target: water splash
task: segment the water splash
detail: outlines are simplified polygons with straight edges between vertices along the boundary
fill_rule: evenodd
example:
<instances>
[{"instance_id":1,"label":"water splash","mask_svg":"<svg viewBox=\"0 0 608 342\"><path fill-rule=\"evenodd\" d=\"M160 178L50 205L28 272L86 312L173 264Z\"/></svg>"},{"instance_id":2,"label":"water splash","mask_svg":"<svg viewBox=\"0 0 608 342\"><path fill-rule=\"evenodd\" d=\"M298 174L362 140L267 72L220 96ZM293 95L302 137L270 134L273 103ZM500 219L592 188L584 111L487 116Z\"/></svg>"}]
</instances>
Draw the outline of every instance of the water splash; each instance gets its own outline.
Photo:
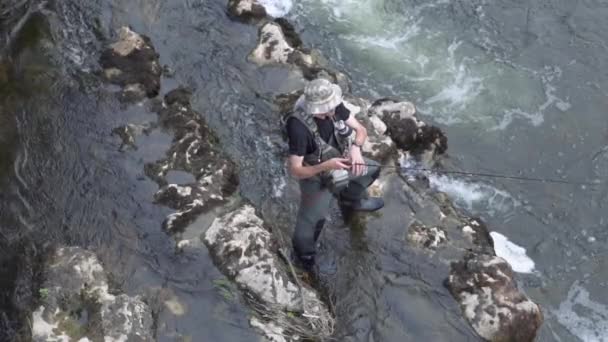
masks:
<instances>
[{"instance_id":1,"label":"water splash","mask_svg":"<svg viewBox=\"0 0 608 342\"><path fill-rule=\"evenodd\" d=\"M265 7L267 13L271 16L277 18L282 17L288 14L292 8L293 4L291 0L258 0L259 3Z\"/></svg>"},{"instance_id":2,"label":"water splash","mask_svg":"<svg viewBox=\"0 0 608 342\"><path fill-rule=\"evenodd\" d=\"M446 175L442 175L430 174L429 179L432 188L447 193L454 201L458 205L470 211L475 214L486 214L492 216L499 214L508 214L521 204L507 192L496 188L490 185L478 182L472 182Z\"/></svg>"},{"instance_id":3,"label":"water splash","mask_svg":"<svg viewBox=\"0 0 608 342\"><path fill-rule=\"evenodd\" d=\"M511 242L508 238L501 234L496 232L489 232L494 242L494 247L496 255L506 260L511 266L514 271L520 273L533 273L535 268L535 264L533 260L527 256L526 249Z\"/></svg>"}]
</instances>

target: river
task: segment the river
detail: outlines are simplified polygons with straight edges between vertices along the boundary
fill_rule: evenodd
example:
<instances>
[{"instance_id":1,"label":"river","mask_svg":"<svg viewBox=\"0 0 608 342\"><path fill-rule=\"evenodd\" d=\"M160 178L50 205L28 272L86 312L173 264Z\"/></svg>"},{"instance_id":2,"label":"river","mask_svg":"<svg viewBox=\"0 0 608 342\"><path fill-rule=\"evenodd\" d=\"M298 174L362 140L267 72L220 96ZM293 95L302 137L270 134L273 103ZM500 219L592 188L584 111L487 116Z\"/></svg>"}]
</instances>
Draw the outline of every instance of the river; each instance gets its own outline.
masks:
<instances>
[{"instance_id":1,"label":"river","mask_svg":"<svg viewBox=\"0 0 608 342\"><path fill-rule=\"evenodd\" d=\"M274 12L292 20L306 45L320 50L332 66L347 73L353 81L353 94L368 98L391 96L415 102L422 118L443 128L449 139L449 151L442 164L455 170L592 182L599 181L595 187L460 176L432 176L432 185L449 194L461 208L486 220L490 228L515 243L501 245L521 265L520 287L544 309L545 319L538 341L608 341L608 264L606 198L608 194L608 123L606 116L608 93L608 2L604 0L469 1L371 0L304 0L296 2L264 0ZM245 59L257 39L256 27L231 22L225 15L225 1L94 0L82 5L75 1L46 2L44 15L31 17L13 48L13 61L0 64L2 98L0 114L0 258L2 326L6 332L21 328L15 319L31 295L14 284L13 279L37 280L36 260L44 257L44 247L55 244L81 245L96 251L114 276L113 283L128 293L140 293L151 287L166 288L177 296L186 314L162 314L158 337L162 341L204 336L213 341L250 341L258 338L247 322L248 313L242 304L219 290L224 282L205 251L186 257L176 255L173 239L159 228L170 210L150 203L157 185L143 175L143 164L162 157L171 136L159 130L138 139L138 151L120 152L112 128L128 123L141 123L155 119L146 106L121 106L93 73L99 54L112 30L126 24L149 36L172 75L161 80L163 93L182 83L195 89L193 107L203 114L241 170L241 196L266 210L267 216L282 219L279 208L294 205L275 203L285 175L282 164L272 158L280 142L266 96L293 89L283 69L256 67ZM474 340L444 289L424 290L424 280L434 278L433 270L384 254L380 247L393 231L358 231L350 245L354 275L336 286L335 291L359 288L337 306L375 319L353 319L341 328L354 340ZM425 324L406 324L415 320L389 303L416 306L420 297L436 303ZM373 268L377 265L407 268L421 277L400 282ZM205 229L212 217L202 217L185 233L194 236ZM344 239L344 230L327 230L324 240ZM400 209L388 204L383 216L386 221ZM373 302L359 300L365 289L373 290ZM451 305L443 317L434 316L446 305Z\"/></svg>"}]
</instances>

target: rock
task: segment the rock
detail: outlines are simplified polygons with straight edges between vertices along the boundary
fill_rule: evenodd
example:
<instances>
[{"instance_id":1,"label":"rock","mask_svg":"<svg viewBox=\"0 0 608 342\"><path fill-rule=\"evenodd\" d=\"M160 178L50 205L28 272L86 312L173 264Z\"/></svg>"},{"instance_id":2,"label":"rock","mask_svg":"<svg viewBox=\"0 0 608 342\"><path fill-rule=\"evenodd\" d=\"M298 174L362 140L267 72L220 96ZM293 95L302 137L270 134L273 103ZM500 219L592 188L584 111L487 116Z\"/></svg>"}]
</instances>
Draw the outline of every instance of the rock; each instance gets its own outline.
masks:
<instances>
[{"instance_id":1,"label":"rock","mask_svg":"<svg viewBox=\"0 0 608 342\"><path fill-rule=\"evenodd\" d=\"M387 133L395 143L398 148L409 152L414 155L420 155L425 153L429 153L435 155L444 153L447 149L447 138L438 127L427 125L416 117L416 111L415 107L412 103L403 101L401 102L389 99L381 99L374 102L369 110L372 113L380 117L387 127Z\"/></svg>"},{"instance_id":2,"label":"rock","mask_svg":"<svg viewBox=\"0 0 608 342\"><path fill-rule=\"evenodd\" d=\"M136 33L127 27L121 27L118 33L119 36L118 41L110 45L100 56L100 63L103 69L103 76L108 82L124 87L120 96L121 101L130 102L138 101L146 97L152 98L159 94L160 86L160 78L162 71L159 61L159 57L147 36Z\"/></svg>"},{"instance_id":3,"label":"rock","mask_svg":"<svg viewBox=\"0 0 608 342\"><path fill-rule=\"evenodd\" d=\"M364 156L373 159L377 161L384 161L394 153L395 149L395 145L389 137L385 136L370 135L363 145L362 150ZM366 127L370 127L367 124Z\"/></svg>"},{"instance_id":4,"label":"rock","mask_svg":"<svg viewBox=\"0 0 608 342\"><path fill-rule=\"evenodd\" d=\"M34 341L104 340L109 341L148 341L153 340L152 327L153 323L150 309L138 296L131 297L124 294L116 295L110 293L106 275L96 256L92 253L77 247L60 248L48 265L47 278L40 290L42 305L33 313L32 336Z\"/></svg>"},{"instance_id":5,"label":"rock","mask_svg":"<svg viewBox=\"0 0 608 342\"><path fill-rule=\"evenodd\" d=\"M351 115L355 115L355 116L367 130L368 138L363 145L362 150L364 156L381 162L386 161L389 157L393 155L396 150L395 145L391 139L382 132L383 124L378 124L379 119L374 115L370 115L367 109L368 105L367 101L347 95L344 100L344 105L351 111Z\"/></svg>"},{"instance_id":6,"label":"rock","mask_svg":"<svg viewBox=\"0 0 608 342\"><path fill-rule=\"evenodd\" d=\"M511 267L505 260L497 256L468 254L463 261L453 263L447 285L452 294L459 301L465 317L480 336L489 341L515 341L519 342L534 341L538 330L544 320L540 307L528 298L518 290Z\"/></svg>"},{"instance_id":7,"label":"rock","mask_svg":"<svg viewBox=\"0 0 608 342\"><path fill-rule=\"evenodd\" d=\"M368 192L369 196L376 197L383 197L386 185L387 185L387 178L385 177L380 176L380 178L376 179L368 188Z\"/></svg>"},{"instance_id":8,"label":"rock","mask_svg":"<svg viewBox=\"0 0 608 342\"><path fill-rule=\"evenodd\" d=\"M258 330L267 340L269 342L287 342L289 341L285 336L287 333L284 328L282 328L271 322L263 322L256 317L251 317L250 322L251 326Z\"/></svg>"},{"instance_id":9,"label":"rock","mask_svg":"<svg viewBox=\"0 0 608 342\"><path fill-rule=\"evenodd\" d=\"M288 43L287 38L283 32L281 25L274 22L268 22L260 28L259 33L258 43L255 49L248 55L248 60L260 66L274 64L286 64L295 57L291 57L295 52L295 48Z\"/></svg>"},{"instance_id":10,"label":"rock","mask_svg":"<svg viewBox=\"0 0 608 342\"><path fill-rule=\"evenodd\" d=\"M436 249L447 241L447 237L445 231L438 227L429 228L417 222L409 226L407 237L409 242L415 246L419 248L424 248L432 250Z\"/></svg>"},{"instance_id":11,"label":"rock","mask_svg":"<svg viewBox=\"0 0 608 342\"><path fill-rule=\"evenodd\" d=\"M112 130L112 135L118 136L121 140L121 144L118 151L124 151L128 149L137 150L138 148L136 144L136 137L143 133L148 134L152 126L148 124L139 125L131 124L127 124L122 126L117 127Z\"/></svg>"},{"instance_id":12,"label":"rock","mask_svg":"<svg viewBox=\"0 0 608 342\"><path fill-rule=\"evenodd\" d=\"M294 26L287 20L283 18L278 18L273 21L280 26L283 33L288 44L295 49L299 49L303 47L303 43L301 39L296 31Z\"/></svg>"},{"instance_id":13,"label":"rock","mask_svg":"<svg viewBox=\"0 0 608 342\"><path fill-rule=\"evenodd\" d=\"M248 55L248 60L260 66L269 65L284 65L296 68L301 72L303 78L307 80L312 80L318 78L325 78L338 85L346 92L350 90L350 80L346 75L339 71L331 70L325 66L322 56L314 50L312 51L307 49L302 46L302 41L292 25L286 19L280 18L273 21L265 23L259 30L257 47Z\"/></svg>"},{"instance_id":14,"label":"rock","mask_svg":"<svg viewBox=\"0 0 608 342\"><path fill-rule=\"evenodd\" d=\"M247 23L254 23L266 17L267 13L264 7L258 1L254 0L229 0L228 3L227 14L231 19Z\"/></svg>"},{"instance_id":15,"label":"rock","mask_svg":"<svg viewBox=\"0 0 608 342\"><path fill-rule=\"evenodd\" d=\"M312 320L316 323L306 328L314 336L322 332L314 331L324 326L323 322L331 320L331 314L313 289L304 284L300 286L291 278L286 266L278 257L278 243L264 227L263 222L255 213L254 208L247 204L234 211L216 219L205 233L204 240L217 267L228 277L236 282L240 288L244 290L255 298L257 311L263 310L263 317L280 317L284 319L292 316L284 313L297 313L301 319L300 324L308 325L308 320ZM283 326L280 321L275 323L279 326Z\"/></svg>"},{"instance_id":16,"label":"rock","mask_svg":"<svg viewBox=\"0 0 608 342\"><path fill-rule=\"evenodd\" d=\"M145 173L158 184L160 188L154 196L155 202L177 210L177 212L169 215L163 224L165 229L173 231L183 229L200 214L218 205L225 203L228 197L234 193L238 185L238 180L236 166L222 151L217 138L199 114L191 108L190 102L191 90L184 88L178 88L166 94L164 101L159 110L159 117L160 125L173 131L174 137L172 145L166 154L167 158L145 165ZM169 184L165 178L168 172L174 170L191 173L196 181L188 184Z\"/></svg>"},{"instance_id":17,"label":"rock","mask_svg":"<svg viewBox=\"0 0 608 342\"><path fill-rule=\"evenodd\" d=\"M472 218L461 228L462 232L474 245L480 247L479 251L487 254L494 255L494 247L493 240L484 222L479 219Z\"/></svg>"}]
</instances>

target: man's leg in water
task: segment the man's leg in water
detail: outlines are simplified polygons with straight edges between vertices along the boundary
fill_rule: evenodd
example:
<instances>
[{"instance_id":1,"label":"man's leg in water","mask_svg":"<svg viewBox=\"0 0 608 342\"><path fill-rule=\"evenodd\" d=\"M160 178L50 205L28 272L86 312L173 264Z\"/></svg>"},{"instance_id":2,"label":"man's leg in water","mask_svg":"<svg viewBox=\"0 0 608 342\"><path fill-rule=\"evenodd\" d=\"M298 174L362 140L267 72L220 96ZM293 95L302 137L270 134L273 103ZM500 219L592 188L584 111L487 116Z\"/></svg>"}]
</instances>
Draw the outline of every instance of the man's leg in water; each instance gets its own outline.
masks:
<instances>
[{"instance_id":1,"label":"man's leg in water","mask_svg":"<svg viewBox=\"0 0 608 342\"><path fill-rule=\"evenodd\" d=\"M330 191L322 185L319 177L312 177L312 178L301 180L300 183L301 197L300 206L293 238L293 245L296 254L306 266L312 266L314 263L314 257L316 252L315 243L320 233L325 219L329 211L332 198L333 197Z\"/></svg>"}]
</instances>

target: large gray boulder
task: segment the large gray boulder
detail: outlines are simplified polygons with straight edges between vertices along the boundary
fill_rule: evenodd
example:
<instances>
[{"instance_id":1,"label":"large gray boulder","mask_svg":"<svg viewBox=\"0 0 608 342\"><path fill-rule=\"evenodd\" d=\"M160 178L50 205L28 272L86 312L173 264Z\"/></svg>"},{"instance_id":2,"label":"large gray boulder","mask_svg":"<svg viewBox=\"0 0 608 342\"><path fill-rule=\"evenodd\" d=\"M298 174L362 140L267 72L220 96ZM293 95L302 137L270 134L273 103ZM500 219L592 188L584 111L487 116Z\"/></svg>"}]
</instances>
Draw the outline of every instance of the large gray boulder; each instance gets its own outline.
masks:
<instances>
[{"instance_id":1,"label":"large gray boulder","mask_svg":"<svg viewBox=\"0 0 608 342\"><path fill-rule=\"evenodd\" d=\"M160 78L162 71L159 61L159 55L155 50L150 40L147 36L138 34L127 27L121 27L118 32L118 40L103 51L100 57L100 64L103 69L103 77L109 82L121 86L122 90L120 94L120 99L126 102L138 101L148 97L149 99L158 95L160 88Z\"/></svg>"},{"instance_id":2,"label":"large gray boulder","mask_svg":"<svg viewBox=\"0 0 608 342\"><path fill-rule=\"evenodd\" d=\"M106 273L94 254L78 247L60 248L49 262L45 280L40 290L41 304L32 316L32 335L34 341L73 341L84 340L125 341L149 341L153 340L151 311L139 296L133 297L123 294L118 295L110 293Z\"/></svg>"},{"instance_id":3,"label":"large gray boulder","mask_svg":"<svg viewBox=\"0 0 608 342\"><path fill-rule=\"evenodd\" d=\"M267 320L266 324L261 324L259 319L255 320L257 326L264 326L275 333L282 330L286 334L295 332L309 334L301 337L327 337L331 332L333 319L326 306L311 287L294 278L284 260L280 258L280 247L269 231L264 228L263 222L255 213L253 206L246 205L215 220L204 236L204 240L216 265L226 276L235 281L238 286L253 297L253 308Z\"/></svg>"},{"instance_id":4,"label":"large gray boulder","mask_svg":"<svg viewBox=\"0 0 608 342\"><path fill-rule=\"evenodd\" d=\"M480 336L489 341L504 342L521 342L534 341L538 330L543 322L543 315L539 306L528 298L518 290L513 271L510 265L503 259L499 257L485 254L470 254L462 261L453 264L447 284L451 292L461 305L465 317Z\"/></svg>"}]
</instances>

